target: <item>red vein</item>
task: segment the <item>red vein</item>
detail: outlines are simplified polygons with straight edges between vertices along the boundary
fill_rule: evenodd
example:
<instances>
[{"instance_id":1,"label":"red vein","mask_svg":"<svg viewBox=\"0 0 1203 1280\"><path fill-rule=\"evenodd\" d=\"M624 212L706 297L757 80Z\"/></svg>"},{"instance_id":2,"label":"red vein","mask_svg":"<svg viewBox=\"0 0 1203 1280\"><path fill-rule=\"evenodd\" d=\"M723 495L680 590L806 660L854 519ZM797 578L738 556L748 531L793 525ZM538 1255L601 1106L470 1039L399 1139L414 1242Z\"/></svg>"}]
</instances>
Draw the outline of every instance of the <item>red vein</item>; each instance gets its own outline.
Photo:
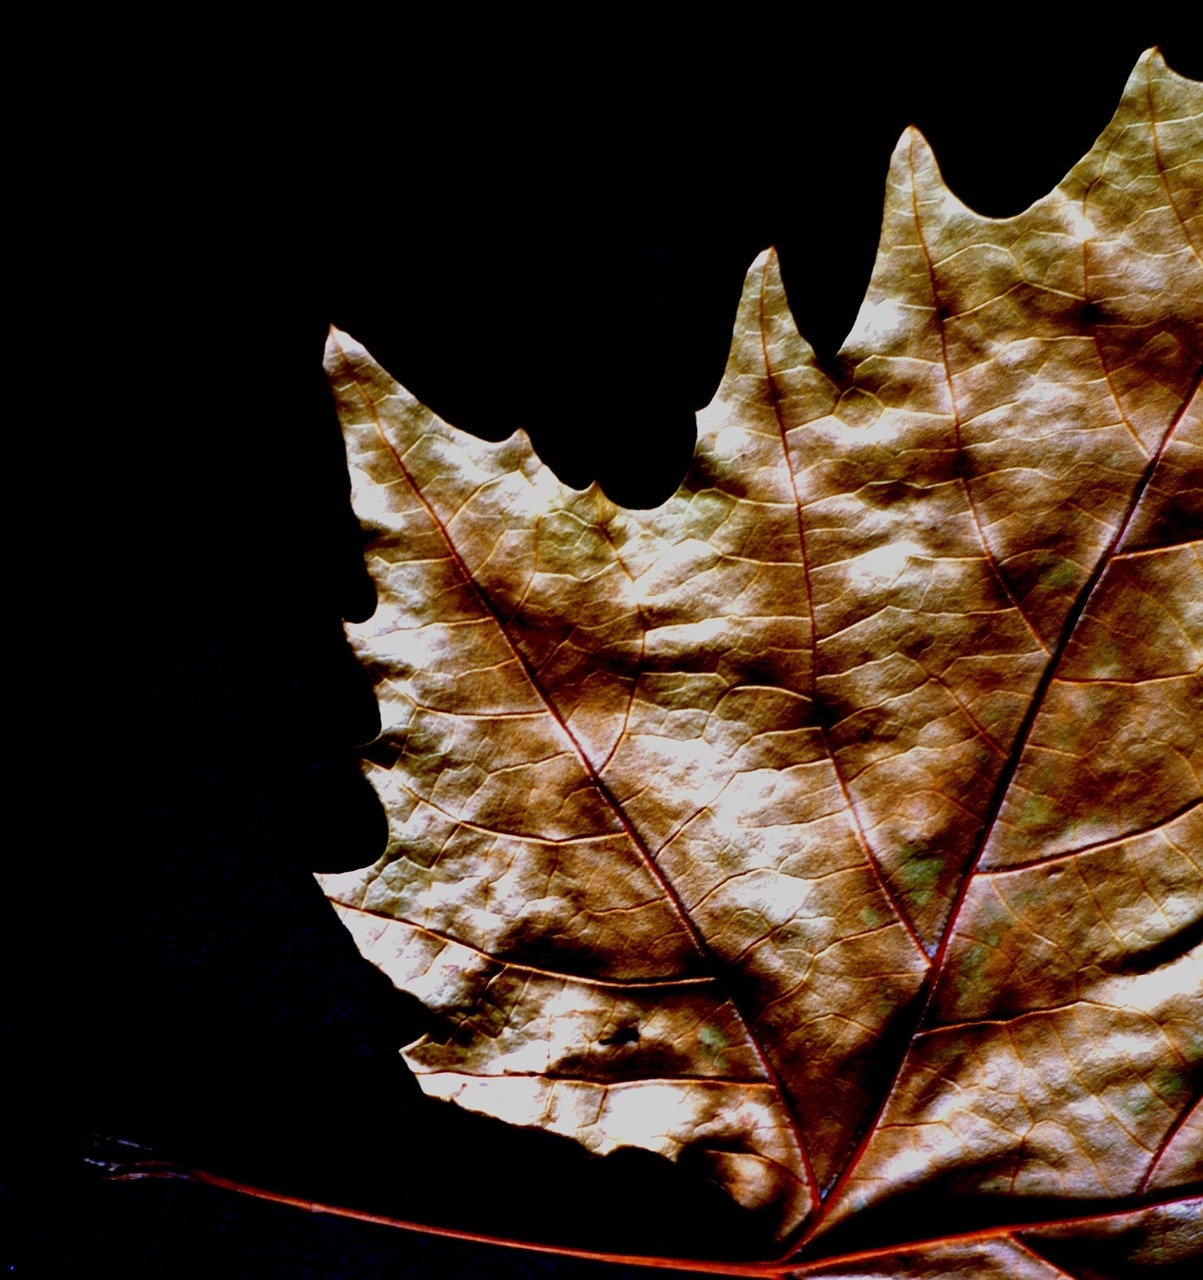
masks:
<instances>
[{"instance_id":1,"label":"red vein","mask_svg":"<svg viewBox=\"0 0 1203 1280\"><path fill-rule=\"evenodd\" d=\"M1152 826L1110 837L1057 853L1038 858L980 870L979 875L999 876L1050 865L1115 846L1120 846L1144 837L1154 835L1166 829L1203 804L1203 800L1195 798Z\"/></svg>"},{"instance_id":2,"label":"red vein","mask_svg":"<svg viewBox=\"0 0 1203 1280\"><path fill-rule=\"evenodd\" d=\"M1011 1242L1021 1251L1043 1266L1046 1267L1057 1275L1068 1277L1068 1280L1081 1280L1075 1274L1052 1262L1022 1240L1012 1237Z\"/></svg>"},{"instance_id":3,"label":"red vein","mask_svg":"<svg viewBox=\"0 0 1203 1280\"><path fill-rule=\"evenodd\" d=\"M1183 542L1167 543L1158 546L1117 553L1113 558L1114 561L1126 561L1149 557L1171 551L1180 550L1193 550L1197 544L1197 540L1188 540Z\"/></svg>"},{"instance_id":4,"label":"red vein","mask_svg":"<svg viewBox=\"0 0 1203 1280\"><path fill-rule=\"evenodd\" d=\"M1100 1000L1093 1000L1083 996L1056 1005L1024 1010L1009 1017L991 1018L976 1018L954 1023L936 1024L926 1030L918 1032L913 1037L915 1041L934 1038L942 1035L990 1027L1009 1028L1028 1019L1050 1016L1083 1006L1106 1010L1112 1013L1131 1012L1123 1006L1112 1005ZM1142 1011L1137 1010L1134 1016L1142 1016ZM978 941L970 937L969 941Z\"/></svg>"},{"instance_id":5,"label":"red vein","mask_svg":"<svg viewBox=\"0 0 1203 1280\"><path fill-rule=\"evenodd\" d=\"M1148 1184L1161 1160L1193 1114L1198 1110L1203 1099L1203 1083L1196 1090L1194 1094L1153 1154L1149 1166L1140 1183L1138 1189L1142 1193L1147 1190Z\"/></svg>"},{"instance_id":6,"label":"red vein","mask_svg":"<svg viewBox=\"0 0 1203 1280\"><path fill-rule=\"evenodd\" d=\"M508 1238L454 1228L435 1226L342 1206L328 1204L265 1189L201 1170L182 1170L183 1175L196 1182L249 1196L314 1212L415 1232L420 1234L552 1256L687 1272L753 1277L781 1277L787 1270L775 1264L740 1263L611 1253Z\"/></svg>"},{"instance_id":7,"label":"red vein","mask_svg":"<svg viewBox=\"0 0 1203 1280\"><path fill-rule=\"evenodd\" d=\"M530 664L513 639L489 596L471 573L441 520L409 472L402 458L383 429L374 403L362 385L350 360L335 337L343 362L382 442L393 458L399 471L439 532L464 580L474 592L481 606L494 621L500 633L553 719L572 746L586 775L613 813L681 923L697 952L721 974L723 966L687 913L674 888L661 871L648 847L605 782L598 774L583 747L561 715ZM745 1029L749 1043L777 1092L799 1156L811 1206L819 1204L818 1186L804 1139L780 1077L754 1032L752 1020L745 1015L735 994L728 989L726 993L734 1011Z\"/></svg>"},{"instance_id":8,"label":"red vein","mask_svg":"<svg viewBox=\"0 0 1203 1280\"><path fill-rule=\"evenodd\" d=\"M713 975L625 980L595 978L548 969L496 955L481 948L465 943L462 939L401 916L374 911L369 908L331 899L335 905L373 918L399 924L453 945L459 946L502 968L517 970L563 981L591 986L623 989L640 988L660 989L665 987L710 985L719 982Z\"/></svg>"},{"instance_id":9,"label":"red vein","mask_svg":"<svg viewBox=\"0 0 1203 1280\"><path fill-rule=\"evenodd\" d=\"M648 627L642 604L637 602L636 609L640 625L640 653L636 668L636 675L631 682L631 687L623 717L623 723L608 754L597 768L597 773L603 773L611 762L626 734L638 687L638 672L642 671L646 650ZM630 582L634 587L635 579L611 537L608 527L602 525L600 531L614 553L615 559Z\"/></svg>"},{"instance_id":10,"label":"red vein","mask_svg":"<svg viewBox=\"0 0 1203 1280\"><path fill-rule=\"evenodd\" d=\"M706 1076L698 1074L683 1074L668 1076L654 1075L615 1079L568 1074L554 1071L515 1071L489 1072L452 1069L439 1069L421 1072L422 1075L487 1080L533 1079L586 1085L609 1090L631 1089L653 1084L659 1085L684 1083L690 1085L728 1088L769 1089L773 1087L770 1081L721 1076ZM761 1159L780 1168L780 1163L761 1154Z\"/></svg>"},{"instance_id":11,"label":"red vein","mask_svg":"<svg viewBox=\"0 0 1203 1280\"><path fill-rule=\"evenodd\" d=\"M929 671L922 663L918 664L928 679L942 687L959 709L966 719L977 731L980 736L1002 756L1006 755L1005 749L977 718L949 684L939 675ZM950 797L948 798L959 807L965 808Z\"/></svg>"},{"instance_id":12,"label":"red vein","mask_svg":"<svg viewBox=\"0 0 1203 1280\"><path fill-rule=\"evenodd\" d=\"M817 684L819 663L818 633L801 501L789 452L787 430L781 407L781 399L769 358L765 336L764 283L768 266L767 259L762 274L759 304L759 326L762 354L770 398L778 426L786 468L793 494L799 544L809 612L811 660L811 704L819 704ZM824 749L829 759L847 811L851 818L855 834L863 855L874 874L880 889L926 967L929 963L929 958L905 911L889 884L870 846L835 752L824 717L820 711L817 721Z\"/></svg>"},{"instance_id":13,"label":"red vein","mask_svg":"<svg viewBox=\"0 0 1203 1280\"><path fill-rule=\"evenodd\" d=\"M1199 1199L1198 1194L1183 1194L1184 1188L1173 1188L1163 1194L1142 1197L1142 1203L1126 1208L1043 1220L1015 1222L972 1231L927 1237L913 1241L839 1254L794 1264L791 1274L799 1275L823 1267L834 1267L903 1254L919 1253L933 1244L948 1245L1011 1238L1021 1232L1039 1233L1076 1227L1089 1228L1099 1225L1111 1225L1122 1219L1137 1217L1157 1208L1192 1203Z\"/></svg>"}]
</instances>

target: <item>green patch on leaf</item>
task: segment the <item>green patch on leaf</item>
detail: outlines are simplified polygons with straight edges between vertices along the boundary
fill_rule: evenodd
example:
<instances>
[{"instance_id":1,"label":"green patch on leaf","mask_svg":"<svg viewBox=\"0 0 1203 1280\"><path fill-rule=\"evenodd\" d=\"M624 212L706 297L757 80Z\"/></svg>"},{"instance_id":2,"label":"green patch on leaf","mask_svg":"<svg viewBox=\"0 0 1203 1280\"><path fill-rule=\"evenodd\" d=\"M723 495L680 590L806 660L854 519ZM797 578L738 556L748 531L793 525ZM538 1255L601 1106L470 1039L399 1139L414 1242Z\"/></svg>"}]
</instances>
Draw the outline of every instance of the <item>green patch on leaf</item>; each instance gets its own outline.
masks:
<instances>
[{"instance_id":1,"label":"green patch on leaf","mask_svg":"<svg viewBox=\"0 0 1203 1280\"><path fill-rule=\"evenodd\" d=\"M1019 826L1025 829L1032 829L1047 826L1052 820L1055 814L1055 806L1050 800L1043 796L1033 794L1028 796L1024 803L1019 815L1018 822Z\"/></svg>"},{"instance_id":2,"label":"green patch on leaf","mask_svg":"<svg viewBox=\"0 0 1203 1280\"><path fill-rule=\"evenodd\" d=\"M1012 895L1012 899L1017 906L1024 909L1043 908L1047 902L1047 895L1043 885L1038 883L1023 888Z\"/></svg>"},{"instance_id":3,"label":"green patch on leaf","mask_svg":"<svg viewBox=\"0 0 1203 1280\"><path fill-rule=\"evenodd\" d=\"M922 889L931 889L938 881L943 869L943 861L940 857L918 855L910 858L901 864L901 874L907 888L911 890Z\"/></svg>"},{"instance_id":4,"label":"green patch on leaf","mask_svg":"<svg viewBox=\"0 0 1203 1280\"><path fill-rule=\"evenodd\" d=\"M1050 554L1045 557L1040 570L1040 583L1043 588L1050 591L1058 591L1068 587L1075 583L1081 575L1081 570L1072 560Z\"/></svg>"},{"instance_id":5,"label":"green patch on leaf","mask_svg":"<svg viewBox=\"0 0 1203 1280\"><path fill-rule=\"evenodd\" d=\"M927 854L915 846L908 843L900 848L900 874L904 894L915 907L924 907L931 898L944 869L944 863L941 857Z\"/></svg>"},{"instance_id":6,"label":"green patch on leaf","mask_svg":"<svg viewBox=\"0 0 1203 1280\"><path fill-rule=\"evenodd\" d=\"M1151 1090L1169 1106L1175 1107L1184 1102L1193 1090L1194 1083L1187 1071L1180 1067L1168 1064L1159 1064L1152 1072L1148 1082Z\"/></svg>"},{"instance_id":7,"label":"green patch on leaf","mask_svg":"<svg viewBox=\"0 0 1203 1280\"><path fill-rule=\"evenodd\" d=\"M728 1044L727 1038L719 1028L707 1024L698 1032L698 1037L705 1050L712 1055L718 1057Z\"/></svg>"},{"instance_id":8,"label":"green patch on leaf","mask_svg":"<svg viewBox=\"0 0 1203 1280\"><path fill-rule=\"evenodd\" d=\"M1123 657L1123 652L1120 646L1114 642L1107 642L1100 645L1091 663L1092 673L1098 678L1113 678L1122 675L1124 670Z\"/></svg>"},{"instance_id":9,"label":"green patch on leaf","mask_svg":"<svg viewBox=\"0 0 1203 1280\"><path fill-rule=\"evenodd\" d=\"M990 948L981 943L971 942L965 950L955 971L957 991L959 996L963 996L973 990L977 985L990 957Z\"/></svg>"}]
</instances>

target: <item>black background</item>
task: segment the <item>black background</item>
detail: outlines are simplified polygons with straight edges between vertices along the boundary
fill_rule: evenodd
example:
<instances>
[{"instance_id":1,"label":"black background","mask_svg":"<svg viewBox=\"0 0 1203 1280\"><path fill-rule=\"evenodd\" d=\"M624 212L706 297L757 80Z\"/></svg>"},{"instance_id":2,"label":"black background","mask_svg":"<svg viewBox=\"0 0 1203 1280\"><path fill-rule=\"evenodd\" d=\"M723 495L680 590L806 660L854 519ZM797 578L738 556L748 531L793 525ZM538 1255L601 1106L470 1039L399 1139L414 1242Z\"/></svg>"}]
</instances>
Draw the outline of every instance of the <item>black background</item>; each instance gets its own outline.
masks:
<instances>
[{"instance_id":1,"label":"black background","mask_svg":"<svg viewBox=\"0 0 1203 1280\"><path fill-rule=\"evenodd\" d=\"M497 440L523 424L546 461L575 486L597 478L615 501L650 506L673 491L693 446L693 416L717 387L744 270L761 247L776 244L800 329L828 360L851 325L873 262L888 155L907 123L923 128L955 193L985 214L1011 215L1051 189L1105 127L1139 52L1158 40L1175 69L1200 77L1200 47L1163 23L1096 34L991 28L987 38L901 28L874 32L850 9L823 35L769 25L481 28L435 38L392 29L325 34L304 61L266 41L248 52L93 67L60 126L26 151L27 231L17 250L32 282L8 387L17 457L9 484L18 647L9 672L18 792L35 817L10 854L12 1130L8 1187L15 1232L14 1276L574 1277L646 1274L341 1222L188 1184L97 1182L82 1166L83 1134L101 1130L266 1186L503 1235L555 1236L609 1250L721 1253L757 1247L759 1229L691 1173L630 1152L599 1163L566 1143L425 1105L395 1054L421 1027L420 1013L357 958L308 873L372 861L383 822L351 749L374 733L374 701L343 643L339 619L371 613L337 428L319 364L329 322L353 332L400 381L452 423Z\"/></svg>"}]
</instances>

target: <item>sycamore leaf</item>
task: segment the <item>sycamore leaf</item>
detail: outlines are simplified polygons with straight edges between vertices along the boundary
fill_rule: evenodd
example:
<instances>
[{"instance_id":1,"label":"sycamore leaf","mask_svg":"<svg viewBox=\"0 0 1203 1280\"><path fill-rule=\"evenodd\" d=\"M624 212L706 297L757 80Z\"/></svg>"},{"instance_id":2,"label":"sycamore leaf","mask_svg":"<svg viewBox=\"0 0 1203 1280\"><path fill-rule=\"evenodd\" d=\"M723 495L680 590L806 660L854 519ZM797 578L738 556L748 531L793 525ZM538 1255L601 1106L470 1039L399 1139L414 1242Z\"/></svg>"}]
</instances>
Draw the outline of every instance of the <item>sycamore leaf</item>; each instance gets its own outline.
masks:
<instances>
[{"instance_id":1,"label":"sycamore leaf","mask_svg":"<svg viewBox=\"0 0 1203 1280\"><path fill-rule=\"evenodd\" d=\"M1203 420L1198 389L1203 330L1203 94L1150 53L1137 65L1113 123L1055 192L1012 219L982 218L946 190L924 138L910 130L892 157L880 251L867 298L835 368L822 368L794 326L772 251L748 272L728 364L681 488L660 508L637 512L559 482L522 434L487 444L437 419L343 333L331 333L327 357L380 607L348 634L374 679L384 728L367 765L390 818L389 846L374 867L320 879L364 955L431 1010L434 1029L403 1051L427 1094L522 1125L547 1127L602 1153L633 1144L691 1164L771 1221L804 1270L845 1276L851 1224L875 1223L896 1246L858 1260L855 1274L1054 1275L1061 1237L1124 1239L1134 1256L1165 1236L1181 1256L1198 1210L1182 1197L1201 1177L1203 822ZM908 1246L931 1205L982 1227L972 1238Z\"/></svg>"}]
</instances>

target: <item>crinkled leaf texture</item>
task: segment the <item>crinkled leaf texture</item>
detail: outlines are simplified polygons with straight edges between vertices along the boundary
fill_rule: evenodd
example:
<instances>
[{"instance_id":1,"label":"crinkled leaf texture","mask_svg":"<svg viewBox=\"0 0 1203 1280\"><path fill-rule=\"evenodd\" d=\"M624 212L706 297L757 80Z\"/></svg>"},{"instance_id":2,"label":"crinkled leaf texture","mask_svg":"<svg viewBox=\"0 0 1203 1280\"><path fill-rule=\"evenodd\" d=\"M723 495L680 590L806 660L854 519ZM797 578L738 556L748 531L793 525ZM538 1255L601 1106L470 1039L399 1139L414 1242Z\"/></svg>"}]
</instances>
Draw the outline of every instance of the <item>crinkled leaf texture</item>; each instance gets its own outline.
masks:
<instances>
[{"instance_id":1,"label":"crinkled leaf texture","mask_svg":"<svg viewBox=\"0 0 1203 1280\"><path fill-rule=\"evenodd\" d=\"M1203 328L1203 94L1150 53L1137 65L1112 124L1056 191L1013 219L979 217L946 190L924 138L910 130L893 154L879 254L867 298L834 369L821 368L794 326L772 251L750 268L727 367L680 490L653 511L619 509L597 488L570 490L539 462L523 433L487 444L437 419L340 332L327 350L380 607L349 636L376 683L384 729L367 766L390 816L388 850L372 868L321 880L364 955L431 1010L434 1029L403 1052L427 1094L522 1125L547 1127L601 1153L632 1144L687 1162L772 1221L796 1268L831 1273L1049 1277L1069 1236L1153 1265L1196 1250L1203 1135L1203 867L1203 418L1198 390ZM849 1223L873 1222L902 1242L952 1214L978 1233L851 1258Z\"/></svg>"}]
</instances>

